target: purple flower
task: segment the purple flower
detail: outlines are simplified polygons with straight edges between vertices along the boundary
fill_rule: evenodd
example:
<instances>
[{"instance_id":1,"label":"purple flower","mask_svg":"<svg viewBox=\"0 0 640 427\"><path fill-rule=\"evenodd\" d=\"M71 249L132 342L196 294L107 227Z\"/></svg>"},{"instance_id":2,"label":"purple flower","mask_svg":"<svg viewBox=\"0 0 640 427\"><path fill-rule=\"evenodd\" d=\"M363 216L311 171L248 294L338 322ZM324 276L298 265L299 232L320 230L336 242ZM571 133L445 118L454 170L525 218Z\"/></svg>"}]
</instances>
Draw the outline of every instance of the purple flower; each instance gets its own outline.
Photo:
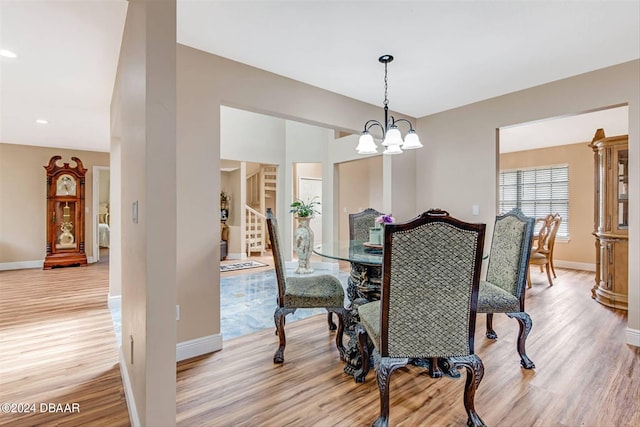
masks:
<instances>
[{"instance_id":1,"label":"purple flower","mask_svg":"<svg viewBox=\"0 0 640 427\"><path fill-rule=\"evenodd\" d=\"M375 221L380 224L390 224L395 222L395 220L391 214L384 214L382 215L377 217Z\"/></svg>"}]
</instances>

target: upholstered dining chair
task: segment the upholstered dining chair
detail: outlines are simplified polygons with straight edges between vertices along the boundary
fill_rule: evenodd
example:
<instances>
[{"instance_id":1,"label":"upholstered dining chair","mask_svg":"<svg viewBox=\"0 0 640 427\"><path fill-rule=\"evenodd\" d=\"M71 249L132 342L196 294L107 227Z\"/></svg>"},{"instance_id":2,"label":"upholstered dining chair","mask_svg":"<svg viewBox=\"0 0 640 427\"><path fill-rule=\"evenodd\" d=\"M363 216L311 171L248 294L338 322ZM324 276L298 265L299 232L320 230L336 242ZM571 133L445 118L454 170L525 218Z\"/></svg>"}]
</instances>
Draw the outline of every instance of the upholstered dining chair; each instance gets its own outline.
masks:
<instances>
[{"instance_id":1,"label":"upholstered dining chair","mask_svg":"<svg viewBox=\"0 0 640 427\"><path fill-rule=\"evenodd\" d=\"M370 228L375 225L375 219L384 214L372 208L368 208L362 211L353 214L349 214L349 240L364 241L368 241ZM332 314L329 312L327 316L328 325L330 330L335 330L336 326L332 318Z\"/></svg>"},{"instance_id":2,"label":"upholstered dining chair","mask_svg":"<svg viewBox=\"0 0 640 427\"><path fill-rule=\"evenodd\" d=\"M287 276L282 255L277 221L270 210L267 210L267 226L272 248L278 287L277 305L274 315L274 320L279 341L279 346L273 358L274 363L283 363L286 343L285 330L285 317L300 308L324 308L331 313L336 313L338 320L336 335L336 343L341 359L344 359L345 349L343 345L344 319L346 311L344 307L344 290L340 281L337 277L327 274L321 275Z\"/></svg>"},{"instance_id":3,"label":"upholstered dining chair","mask_svg":"<svg viewBox=\"0 0 640 427\"><path fill-rule=\"evenodd\" d=\"M530 265L535 265L539 266L541 270L544 268L546 271L548 281L550 286L553 286L553 281L551 275L555 278L557 277L553 263L553 256L556 238L562 219L559 214L549 214L544 220L542 227L539 231L530 255ZM528 271L527 280L529 289L532 286L531 281L530 271Z\"/></svg>"},{"instance_id":4,"label":"upholstered dining chair","mask_svg":"<svg viewBox=\"0 0 640 427\"><path fill-rule=\"evenodd\" d=\"M505 313L508 317L516 319L519 323L519 333L517 343L517 350L521 359L521 365L528 370L535 367L534 363L528 357L525 350L525 343L532 326L532 322L529 314L525 312L525 289L529 264L529 259L535 219L524 215L520 210L515 209L507 213L496 217L485 280L481 281L477 309L478 313L486 313L486 336L490 339L496 339L497 335L493 328L492 322L494 313Z\"/></svg>"},{"instance_id":5,"label":"upholstered dining chair","mask_svg":"<svg viewBox=\"0 0 640 427\"><path fill-rule=\"evenodd\" d=\"M408 222L386 225L383 255L383 275L381 300L364 304L358 307L360 321L356 328L359 348L362 356L362 368L356 375L356 381L364 381L370 363L369 342L373 342L373 355L380 400L380 414L373 425L387 427L389 420L389 400L390 376L396 370L413 362L422 367L427 360L433 368L439 358L446 358L449 365L454 369L466 368L467 374L463 401L468 417L468 425L485 425L474 409L474 397L484 373L482 361L474 352L474 338L476 310L486 224L472 224L457 220L444 211L432 211L424 213Z\"/></svg>"},{"instance_id":6,"label":"upholstered dining chair","mask_svg":"<svg viewBox=\"0 0 640 427\"><path fill-rule=\"evenodd\" d=\"M368 241L370 228L375 225L375 219L384 214L372 208L368 208L360 212L352 214L349 214L349 240Z\"/></svg>"}]
</instances>

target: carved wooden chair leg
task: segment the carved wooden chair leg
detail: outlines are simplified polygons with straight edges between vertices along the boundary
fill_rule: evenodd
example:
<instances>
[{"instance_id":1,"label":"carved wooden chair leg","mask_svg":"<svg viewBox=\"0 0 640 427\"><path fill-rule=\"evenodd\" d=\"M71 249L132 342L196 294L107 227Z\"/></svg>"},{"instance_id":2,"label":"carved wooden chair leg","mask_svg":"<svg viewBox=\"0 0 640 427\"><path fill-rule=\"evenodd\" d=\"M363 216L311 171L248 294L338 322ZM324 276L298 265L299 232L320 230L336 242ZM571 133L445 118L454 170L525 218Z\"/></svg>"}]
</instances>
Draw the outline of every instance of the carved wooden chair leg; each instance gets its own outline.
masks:
<instances>
[{"instance_id":1,"label":"carved wooden chair leg","mask_svg":"<svg viewBox=\"0 0 640 427\"><path fill-rule=\"evenodd\" d=\"M331 312L330 311L327 315L327 319L329 328L329 330L333 331L336 330L336 325L333 321Z\"/></svg>"},{"instance_id":2,"label":"carved wooden chair leg","mask_svg":"<svg viewBox=\"0 0 640 427\"><path fill-rule=\"evenodd\" d=\"M430 358L430 376L433 378L441 378L443 375L443 373L439 366L437 357L432 357L434 358Z\"/></svg>"},{"instance_id":3,"label":"carved wooden chair leg","mask_svg":"<svg viewBox=\"0 0 640 427\"><path fill-rule=\"evenodd\" d=\"M492 324L493 322L493 313L487 313L486 316L486 337L490 339L497 339L497 335L495 331L494 332Z\"/></svg>"},{"instance_id":4,"label":"carved wooden chair leg","mask_svg":"<svg viewBox=\"0 0 640 427\"><path fill-rule=\"evenodd\" d=\"M365 381L367 375L370 369L370 356L368 340L368 335L364 328L358 323L355 331L359 350L361 358L361 366L359 370L354 373L354 379L356 383L360 383Z\"/></svg>"},{"instance_id":5,"label":"carved wooden chair leg","mask_svg":"<svg viewBox=\"0 0 640 427\"><path fill-rule=\"evenodd\" d=\"M346 349L343 344L344 326L345 321L344 319L345 315L343 310L343 312L336 312L338 319L338 323L336 333L336 346L339 352L340 358L342 360L344 360L346 356Z\"/></svg>"},{"instance_id":6,"label":"carved wooden chair leg","mask_svg":"<svg viewBox=\"0 0 640 427\"><path fill-rule=\"evenodd\" d=\"M474 402L476 389L478 388L484 375L484 368L483 363L477 355L473 354L467 356L457 357L453 359L457 367L462 367L466 368L467 373L465 385L464 398L464 403L465 409L468 415L467 425L476 427L479 426L485 426L484 422L479 416L475 410Z\"/></svg>"},{"instance_id":7,"label":"carved wooden chair leg","mask_svg":"<svg viewBox=\"0 0 640 427\"><path fill-rule=\"evenodd\" d=\"M550 286L553 286L553 281L551 275L550 269L550 265L548 262L545 266L547 276Z\"/></svg>"},{"instance_id":8,"label":"carved wooden chair leg","mask_svg":"<svg viewBox=\"0 0 640 427\"><path fill-rule=\"evenodd\" d=\"M408 364L408 358L393 358L385 357L380 359L379 364L376 370L377 375L376 375L380 398L380 416L375 421L373 425L375 427L387 427L389 423L389 394L390 378L393 371Z\"/></svg>"},{"instance_id":9,"label":"carved wooden chair leg","mask_svg":"<svg viewBox=\"0 0 640 427\"><path fill-rule=\"evenodd\" d=\"M530 265L527 269L527 280L528 288L531 288L532 286L532 284L530 274Z\"/></svg>"},{"instance_id":10,"label":"carved wooden chair leg","mask_svg":"<svg viewBox=\"0 0 640 427\"><path fill-rule=\"evenodd\" d=\"M532 321L528 313L524 312L519 312L515 313L507 313L507 317L514 318L518 321L520 327L519 332L517 343L517 350L521 358L521 365L526 369L531 369L535 368L535 364L530 360L526 353L525 346L526 339L531 330L532 326Z\"/></svg>"},{"instance_id":11,"label":"carved wooden chair leg","mask_svg":"<svg viewBox=\"0 0 640 427\"><path fill-rule=\"evenodd\" d=\"M286 315L290 314L296 311L296 309L278 307L274 314L274 320L276 327L276 333L279 339L279 345L278 349L274 355L273 359L274 363L283 363L284 359L284 352L286 344L285 329L285 319Z\"/></svg>"}]
</instances>

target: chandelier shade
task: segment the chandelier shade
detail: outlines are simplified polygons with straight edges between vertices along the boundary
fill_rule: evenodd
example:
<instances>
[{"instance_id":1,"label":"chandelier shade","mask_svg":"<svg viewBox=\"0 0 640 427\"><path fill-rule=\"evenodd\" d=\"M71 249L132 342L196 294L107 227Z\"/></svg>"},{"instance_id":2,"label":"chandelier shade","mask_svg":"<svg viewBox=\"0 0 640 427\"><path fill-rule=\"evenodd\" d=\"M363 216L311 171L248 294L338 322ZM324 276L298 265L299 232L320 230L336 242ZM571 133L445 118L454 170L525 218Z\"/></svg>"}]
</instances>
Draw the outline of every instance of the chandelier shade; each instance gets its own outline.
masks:
<instances>
[{"instance_id":1,"label":"chandelier shade","mask_svg":"<svg viewBox=\"0 0 640 427\"><path fill-rule=\"evenodd\" d=\"M384 101L384 124L376 120L369 120L365 123L363 133L362 131L356 151L360 154L375 154L378 152L376 144L369 130L375 126L379 127L382 132L382 144L385 148L383 154L390 155L403 153L402 149L415 149L424 147L420 141L419 137L415 131L411 122L405 119L396 119L388 114L388 89L387 66L394 58L390 55L384 55L379 58L379 62L383 63L385 67L385 73L384 82L385 86ZM397 125L401 123L408 125L409 129L404 139Z\"/></svg>"}]
</instances>

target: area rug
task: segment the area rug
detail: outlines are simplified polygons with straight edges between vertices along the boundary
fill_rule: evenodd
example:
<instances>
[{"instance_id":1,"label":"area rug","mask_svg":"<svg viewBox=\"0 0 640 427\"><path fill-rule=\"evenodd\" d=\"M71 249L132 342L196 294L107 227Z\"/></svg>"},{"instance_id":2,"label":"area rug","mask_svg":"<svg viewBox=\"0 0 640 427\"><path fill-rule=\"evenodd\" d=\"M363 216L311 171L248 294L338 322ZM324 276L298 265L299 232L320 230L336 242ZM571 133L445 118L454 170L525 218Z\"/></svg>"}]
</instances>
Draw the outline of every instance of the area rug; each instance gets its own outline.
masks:
<instances>
[{"instance_id":1,"label":"area rug","mask_svg":"<svg viewBox=\"0 0 640 427\"><path fill-rule=\"evenodd\" d=\"M257 261L238 261L240 262L235 262L227 264L220 264L220 272L225 272L253 268L266 266L268 265Z\"/></svg>"}]
</instances>

